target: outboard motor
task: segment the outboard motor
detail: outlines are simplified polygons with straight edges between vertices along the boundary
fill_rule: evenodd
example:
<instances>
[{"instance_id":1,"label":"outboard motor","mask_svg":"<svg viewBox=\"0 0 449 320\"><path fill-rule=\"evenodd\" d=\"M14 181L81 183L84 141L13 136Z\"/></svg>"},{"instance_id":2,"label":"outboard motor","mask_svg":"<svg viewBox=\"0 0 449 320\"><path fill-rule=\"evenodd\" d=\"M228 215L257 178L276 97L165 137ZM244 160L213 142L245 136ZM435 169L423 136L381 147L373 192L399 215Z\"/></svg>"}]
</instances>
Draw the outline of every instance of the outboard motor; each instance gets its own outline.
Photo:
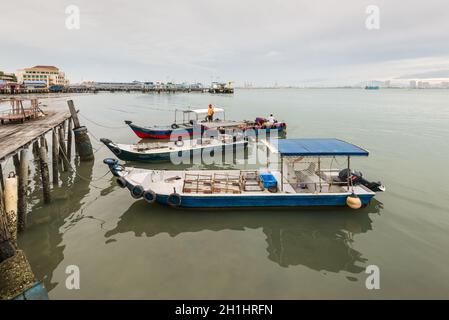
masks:
<instances>
[{"instance_id":1,"label":"outboard motor","mask_svg":"<svg viewBox=\"0 0 449 320\"><path fill-rule=\"evenodd\" d=\"M371 182L363 178L363 176L361 172L352 170L351 173L351 177L353 185L357 185L360 184L375 192L381 192L385 191L385 188L380 181L376 182ZM340 180L340 181L345 182L347 181L349 174L349 170L346 168L339 172L338 176Z\"/></svg>"}]
</instances>

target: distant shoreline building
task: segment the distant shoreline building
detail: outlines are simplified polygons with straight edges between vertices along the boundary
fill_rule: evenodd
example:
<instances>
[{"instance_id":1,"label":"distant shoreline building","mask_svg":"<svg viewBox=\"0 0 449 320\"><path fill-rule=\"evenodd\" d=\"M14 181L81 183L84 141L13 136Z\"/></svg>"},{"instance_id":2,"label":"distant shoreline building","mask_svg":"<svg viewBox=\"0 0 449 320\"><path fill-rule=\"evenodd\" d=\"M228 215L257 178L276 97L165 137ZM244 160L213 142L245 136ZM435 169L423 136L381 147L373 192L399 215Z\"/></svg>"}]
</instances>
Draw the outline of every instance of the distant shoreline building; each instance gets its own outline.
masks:
<instances>
[{"instance_id":1,"label":"distant shoreline building","mask_svg":"<svg viewBox=\"0 0 449 320\"><path fill-rule=\"evenodd\" d=\"M33 67L21 69L17 71L17 81L20 83L25 83L29 81L37 82L35 81L45 82L48 87L55 85L60 86L65 86L69 84L69 81L65 77L65 73L61 71L56 67L51 66L38 65Z\"/></svg>"},{"instance_id":2,"label":"distant shoreline building","mask_svg":"<svg viewBox=\"0 0 449 320\"><path fill-rule=\"evenodd\" d=\"M425 81L418 81L417 84L417 88L422 89L427 89L431 87L429 82Z\"/></svg>"},{"instance_id":3,"label":"distant shoreline building","mask_svg":"<svg viewBox=\"0 0 449 320\"><path fill-rule=\"evenodd\" d=\"M15 92L20 86L17 82L17 81L16 77L14 73L8 73L0 70L0 93L5 93L10 94Z\"/></svg>"},{"instance_id":4,"label":"distant shoreline building","mask_svg":"<svg viewBox=\"0 0 449 320\"><path fill-rule=\"evenodd\" d=\"M7 73L0 70L0 80L2 80L6 82L16 82L16 77L14 73Z\"/></svg>"}]
</instances>

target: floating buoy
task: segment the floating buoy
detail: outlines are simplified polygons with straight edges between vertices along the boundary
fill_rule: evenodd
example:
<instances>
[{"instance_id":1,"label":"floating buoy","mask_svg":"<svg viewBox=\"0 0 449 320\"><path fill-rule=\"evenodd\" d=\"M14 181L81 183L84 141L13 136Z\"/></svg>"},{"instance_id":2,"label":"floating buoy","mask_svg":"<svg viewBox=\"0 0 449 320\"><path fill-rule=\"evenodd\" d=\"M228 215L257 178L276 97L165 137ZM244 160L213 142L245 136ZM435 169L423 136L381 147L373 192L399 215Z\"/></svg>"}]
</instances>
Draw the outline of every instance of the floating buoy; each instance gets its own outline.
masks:
<instances>
[{"instance_id":1,"label":"floating buoy","mask_svg":"<svg viewBox=\"0 0 449 320\"><path fill-rule=\"evenodd\" d=\"M346 200L346 204L352 209L358 209L362 207L362 204L361 200L358 196L353 193L352 194L348 196Z\"/></svg>"}]
</instances>

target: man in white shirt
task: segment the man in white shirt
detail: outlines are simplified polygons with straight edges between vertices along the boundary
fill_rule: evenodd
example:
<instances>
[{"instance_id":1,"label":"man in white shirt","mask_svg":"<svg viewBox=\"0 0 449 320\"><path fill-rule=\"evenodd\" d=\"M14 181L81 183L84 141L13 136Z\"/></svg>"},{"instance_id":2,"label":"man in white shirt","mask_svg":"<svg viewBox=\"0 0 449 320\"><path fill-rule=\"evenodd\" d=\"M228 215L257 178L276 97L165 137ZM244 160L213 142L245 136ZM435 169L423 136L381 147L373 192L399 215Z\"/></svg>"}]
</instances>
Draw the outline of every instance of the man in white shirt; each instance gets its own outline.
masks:
<instances>
[{"instance_id":1,"label":"man in white shirt","mask_svg":"<svg viewBox=\"0 0 449 320\"><path fill-rule=\"evenodd\" d=\"M276 120L275 119L273 116L273 114L270 114L269 119L268 117L268 121L270 124L274 124Z\"/></svg>"}]
</instances>

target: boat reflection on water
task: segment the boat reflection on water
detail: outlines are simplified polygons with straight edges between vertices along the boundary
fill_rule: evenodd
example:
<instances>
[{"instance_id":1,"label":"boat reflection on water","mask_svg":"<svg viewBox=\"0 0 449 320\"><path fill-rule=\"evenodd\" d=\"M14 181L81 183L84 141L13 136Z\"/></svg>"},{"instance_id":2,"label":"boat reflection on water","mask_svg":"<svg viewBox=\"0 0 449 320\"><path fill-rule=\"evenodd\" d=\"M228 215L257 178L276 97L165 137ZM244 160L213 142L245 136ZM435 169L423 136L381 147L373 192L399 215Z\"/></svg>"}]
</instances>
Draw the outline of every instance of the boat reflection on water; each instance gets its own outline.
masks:
<instances>
[{"instance_id":1,"label":"boat reflection on water","mask_svg":"<svg viewBox=\"0 0 449 320\"><path fill-rule=\"evenodd\" d=\"M278 211L277 209L265 210L256 209L234 210L172 210L156 206L153 210L148 210L148 204L143 201L134 202L123 215L115 228L106 232L105 237L109 238L121 233L132 232L138 237L152 237L165 232L173 238L183 233L200 232L206 230L213 231L230 230L261 229L266 236L268 259L284 267L303 265L315 270L333 272L346 271L352 273L359 273L365 270L363 266L367 260L362 253L353 248L354 235L365 233L372 229L372 221L369 215L375 213L380 214L382 203L376 200L372 200L371 204L367 207L354 212L346 208L327 210L313 208L300 210L296 209Z\"/></svg>"}]
</instances>

